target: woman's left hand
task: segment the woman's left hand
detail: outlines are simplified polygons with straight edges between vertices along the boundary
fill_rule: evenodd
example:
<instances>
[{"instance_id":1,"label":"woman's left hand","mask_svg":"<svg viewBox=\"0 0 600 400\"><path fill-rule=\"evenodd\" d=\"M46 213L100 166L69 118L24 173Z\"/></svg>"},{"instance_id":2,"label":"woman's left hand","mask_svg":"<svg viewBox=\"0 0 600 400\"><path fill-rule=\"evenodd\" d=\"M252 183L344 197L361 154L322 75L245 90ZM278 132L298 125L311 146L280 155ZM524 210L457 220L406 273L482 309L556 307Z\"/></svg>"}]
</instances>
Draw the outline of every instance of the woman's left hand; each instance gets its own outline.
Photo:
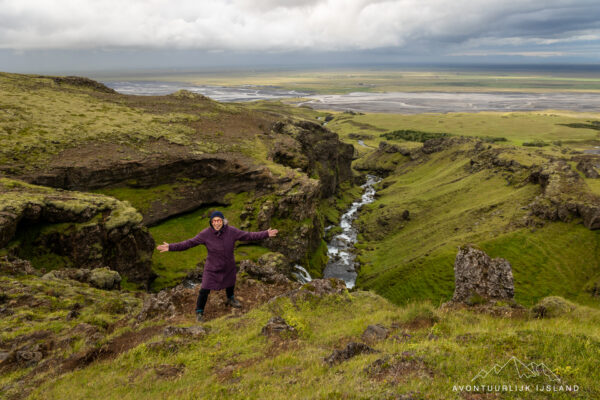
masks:
<instances>
[{"instance_id":1,"label":"woman's left hand","mask_svg":"<svg viewBox=\"0 0 600 400\"><path fill-rule=\"evenodd\" d=\"M277 229L273 229L269 228L268 231L269 238L270 237L275 237L277 235L278 231Z\"/></svg>"}]
</instances>

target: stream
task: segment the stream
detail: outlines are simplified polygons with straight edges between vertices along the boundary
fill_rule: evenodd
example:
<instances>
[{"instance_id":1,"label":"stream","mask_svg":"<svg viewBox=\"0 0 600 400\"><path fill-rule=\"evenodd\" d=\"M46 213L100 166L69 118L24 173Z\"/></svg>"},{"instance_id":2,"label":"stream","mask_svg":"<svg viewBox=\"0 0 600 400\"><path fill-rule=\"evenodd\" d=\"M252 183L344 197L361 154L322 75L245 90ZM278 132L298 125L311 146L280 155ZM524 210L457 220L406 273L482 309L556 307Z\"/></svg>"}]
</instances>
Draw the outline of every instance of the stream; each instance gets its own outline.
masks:
<instances>
[{"instance_id":1,"label":"stream","mask_svg":"<svg viewBox=\"0 0 600 400\"><path fill-rule=\"evenodd\" d=\"M347 288L354 288L357 275L354 250L354 245L357 240L357 229L351 224L358 217L358 212L362 206L373 202L375 198L375 190L374 185L382 179L373 175L367 175L367 181L360 187L364 188L364 192L360 200L356 201L352 204L347 212L342 215L340 225L342 232L334 236L328 244L328 252L329 260L324 270L323 274L324 278L338 278L345 281ZM327 230L332 229L330 225Z\"/></svg>"}]
</instances>

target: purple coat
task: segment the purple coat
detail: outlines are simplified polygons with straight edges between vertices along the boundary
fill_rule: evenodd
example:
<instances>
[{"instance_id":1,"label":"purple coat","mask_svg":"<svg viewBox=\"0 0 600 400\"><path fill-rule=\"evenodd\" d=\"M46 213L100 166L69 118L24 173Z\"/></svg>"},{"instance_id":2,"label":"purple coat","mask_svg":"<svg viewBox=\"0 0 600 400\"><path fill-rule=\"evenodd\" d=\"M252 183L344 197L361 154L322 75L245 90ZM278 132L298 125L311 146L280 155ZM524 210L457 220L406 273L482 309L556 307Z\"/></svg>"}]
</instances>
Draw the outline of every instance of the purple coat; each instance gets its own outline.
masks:
<instances>
[{"instance_id":1,"label":"purple coat","mask_svg":"<svg viewBox=\"0 0 600 400\"><path fill-rule=\"evenodd\" d=\"M169 251L183 251L195 246L202 244L206 246L208 253L204 268L201 287L204 289L219 290L229 287L234 286L236 279L236 269L234 255L234 245L236 241L252 241L268 238L268 231L254 232L246 232L238 229L232 226L224 225L221 230L217 231L210 227L203 230L193 238L181 242L169 244Z\"/></svg>"}]
</instances>

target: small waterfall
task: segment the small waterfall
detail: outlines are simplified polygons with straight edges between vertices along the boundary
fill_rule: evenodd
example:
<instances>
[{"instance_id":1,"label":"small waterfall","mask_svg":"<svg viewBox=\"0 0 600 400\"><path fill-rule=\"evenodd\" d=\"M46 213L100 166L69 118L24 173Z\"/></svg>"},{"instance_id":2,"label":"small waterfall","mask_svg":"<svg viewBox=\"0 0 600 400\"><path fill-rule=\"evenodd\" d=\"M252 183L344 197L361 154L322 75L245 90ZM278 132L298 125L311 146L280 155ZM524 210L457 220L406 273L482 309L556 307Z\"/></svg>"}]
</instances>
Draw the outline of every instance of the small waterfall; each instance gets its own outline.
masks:
<instances>
[{"instance_id":1,"label":"small waterfall","mask_svg":"<svg viewBox=\"0 0 600 400\"><path fill-rule=\"evenodd\" d=\"M364 188L364 192L360 200L353 203L347 212L342 215L340 225L342 229L342 233L334 236L328 244L328 252L329 260L323 274L325 278L335 277L344 280L348 288L354 287L357 275L353 250L357 239L357 230L351 225L358 215L358 211L361 207L374 201L375 192L374 185L382 179L372 175L367 175L367 182L360 187Z\"/></svg>"},{"instance_id":2,"label":"small waterfall","mask_svg":"<svg viewBox=\"0 0 600 400\"><path fill-rule=\"evenodd\" d=\"M299 282L304 283L311 282L312 278L307 270L303 267L297 264L293 266L297 271L292 273L292 274Z\"/></svg>"}]
</instances>

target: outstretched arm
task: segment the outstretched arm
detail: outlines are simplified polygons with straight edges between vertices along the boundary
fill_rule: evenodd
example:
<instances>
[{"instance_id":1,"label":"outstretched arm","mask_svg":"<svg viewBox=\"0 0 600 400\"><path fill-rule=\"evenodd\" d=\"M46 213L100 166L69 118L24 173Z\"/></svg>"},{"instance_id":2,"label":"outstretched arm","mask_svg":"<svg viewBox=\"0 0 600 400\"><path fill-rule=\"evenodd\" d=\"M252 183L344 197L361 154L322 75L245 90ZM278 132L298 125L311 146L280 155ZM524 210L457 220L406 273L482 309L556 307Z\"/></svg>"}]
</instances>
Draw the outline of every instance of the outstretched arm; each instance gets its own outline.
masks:
<instances>
[{"instance_id":1,"label":"outstretched arm","mask_svg":"<svg viewBox=\"0 0 600 400\"><path fill-rule=\"evenodd\" d=\"M165 242L161 245L157 246L157 248L160 252L171 251L183 251L200 244L204 244L204 240L201 237L200 233L195 237L181 242L173 243L169 244Z\"/></svg>"},{"instance_id":2,"label":"outstretched arm","mask_svg":"<svg viewBox=\"0 0 600 400\"><path fill-rule=\"evenodd\" d=\"M265 239L269 237L273 237L277 235L278 231L277 229L273 229L269 228L268 230L257 232L248 232L240 230L237 230L236 240L245 241L252 241Z\"/></svg>"}]
</instances>

